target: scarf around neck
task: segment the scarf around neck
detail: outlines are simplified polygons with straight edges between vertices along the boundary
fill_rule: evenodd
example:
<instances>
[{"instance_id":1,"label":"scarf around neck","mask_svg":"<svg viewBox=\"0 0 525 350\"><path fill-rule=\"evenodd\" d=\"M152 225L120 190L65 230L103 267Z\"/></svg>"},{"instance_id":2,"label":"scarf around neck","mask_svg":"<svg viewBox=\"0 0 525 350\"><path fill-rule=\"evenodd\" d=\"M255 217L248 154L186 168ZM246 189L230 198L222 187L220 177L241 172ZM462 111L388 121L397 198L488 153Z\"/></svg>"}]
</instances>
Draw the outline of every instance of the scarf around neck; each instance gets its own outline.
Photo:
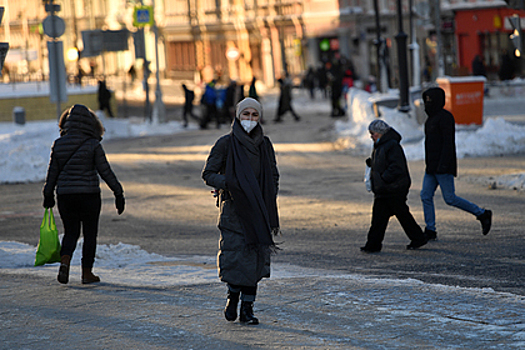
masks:
<instances>
[{"instance_id":1,"label":"scarf around neck","mask_svg":"<svg viewBox=\"0 0 525 350\"><path fill-rule=\"evenodd\" d=\"M225 173L227 187L232 196L235 210L239 216L244 229L245 242L248 247L268 247L275 248L275 244L271 235L279 232L279 221L276 200L276 195L270 159L262 129L259 124L252 132L253 137L246 133L236 118L235 118L230 135L230 150L227 157ZM259 174L257 178L246 152L258 154L259 162Z\"/></svg>"}]
</instances>

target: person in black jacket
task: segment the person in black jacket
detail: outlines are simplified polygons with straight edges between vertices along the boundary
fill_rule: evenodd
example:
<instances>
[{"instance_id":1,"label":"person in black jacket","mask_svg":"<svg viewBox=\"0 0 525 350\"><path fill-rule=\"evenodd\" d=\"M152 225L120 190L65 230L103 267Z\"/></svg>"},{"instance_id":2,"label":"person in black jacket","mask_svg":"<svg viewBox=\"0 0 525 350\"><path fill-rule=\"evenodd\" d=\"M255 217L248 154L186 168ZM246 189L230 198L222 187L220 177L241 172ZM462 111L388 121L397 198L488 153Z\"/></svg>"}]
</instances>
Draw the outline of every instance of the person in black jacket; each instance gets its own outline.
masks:
<instances>
[{"instance_id":1,"label":"person in black jacket","mask_svg":"<svg viewBox=\"0 0 525 350\"><path fill-rule=\"evenodd\" d=\"M457 174L457 161L455 139L455 121L453 115L448 111L444 109L445 103L445 93L443 89L436 87L424 91L422 96L428 118L424 124L425 136L425 162L426 168L420 195L423 207L426 227L425 232L429 239L435 240L437 238L435 217L434 194L438 186L440 187L445 203L473 214L481 222L483 236L488 234L491 228L492 216L492 210L483 209L472 203L455 195L454 178Z\"/></svg>"},{"instance_id":2,"label":"person in black jacket","mask_svg":"<svg viewBox=\"0 0 525 350\"><path fill-rule=\"evenodd\" d=\"M98 94L99 110L103 111L107 109L108 117L113 118L114 116L111 110L110 102L111 98L111 91L108 89L105 81L101 80L99 83Z\"/></svg>"},{"instance_id":3,"label":"person in black jacket","mask_svg":"<svg viewBox=\"0 0 525 350\"><path fill-rule=\"evenodd\" d=\"M115 197L115 204L119 215L124 211L125 203L122 187L107 161L105 153L100 142L104 131L104 127L93 111L82 105L76 104L62 114L59 121L60 137L54 141L51 150L50 160L43 190L44 199L43 206L51 209L55 204L54 192L56 187L58 207L64 228L64 235L61 248L61 263L57 278L60 283L67 284L69 280L69 272L70 262L78 241L82 227L84 239L82 255L82 284L99 282L100 278L92 273L95 258L99 219L101 208L101 195L99 175L107 184L113 192Z\"/></svg>"},{"instance_id":4,"label":"person in black jacket","mask_svg":"<svg viewBox=\"0 0 525 350\"><path fill-rule=\"evenodd\" d=\"M422 230L413 217L406 202L411 182L406 158L400 143L402 136L382 120L377 119L369 124L369 132L374 143L374 147L371 157L367 159L367 165L371 167L371 182L374 199L371 224L365 246L361 247L361 251L368 253L380 252L382 248L382 243L390 217L395 215L411 242L406 248L410 250L419 248L427 243L427 239Z\"/></svg>"},{"instance_id":5,"label":"person in black jacket","mask_svg":"<svg viewBox=\"0 0 525 350\"><path fill-rule=\"evenodd\" d=\"M237 306L240 298L240 321L245 324L259 324L253 312L253 303L256 297L258 283L261 279L270 277L271 252L276 248L272 236L279 233L279 218L276 200L279 187L279 177L273 145L268 137L264 135L260 122L263 113L261 104L253 98L245 98L236 105L236 116L232 124L230 134L220 137L211 150L201 175L207 185L213 187L218 195L218 204L220 211L218 226L220 230L219 251L217 260L220 280L228 284L228 296L224 314L227 321L237 320Z\"/></svg>"},{"instance_id":6,"label":"person in black jacket","mask_svg":"<svg viewBox=\"0 0 525 350\"><path fill-rule=\"evenodd\" d=\"M183 108L183 126L186 128L188 125L188 114L194 119L198 121L200 124L200 119L193 111L193 103L195 95L194 91L189 89L185 84L181 84L184 91L185 96L185 100Z\"/></svg>"}]
</instances>

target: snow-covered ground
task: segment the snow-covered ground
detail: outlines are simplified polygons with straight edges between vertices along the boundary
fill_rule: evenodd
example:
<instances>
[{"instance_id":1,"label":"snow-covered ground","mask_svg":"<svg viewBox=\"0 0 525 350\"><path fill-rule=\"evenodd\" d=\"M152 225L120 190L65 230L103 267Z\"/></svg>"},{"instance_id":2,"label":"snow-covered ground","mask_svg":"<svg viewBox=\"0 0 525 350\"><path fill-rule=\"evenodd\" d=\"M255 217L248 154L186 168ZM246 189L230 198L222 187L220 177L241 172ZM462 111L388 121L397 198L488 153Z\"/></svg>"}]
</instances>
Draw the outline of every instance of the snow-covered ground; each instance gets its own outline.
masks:
<instances>
[{"instance_id":1,"label":"snow-covered ground","mask_svg":"<svg viewBox=\"0 0 525 350\"><path fill-rule=\"evenodd\" d=\"M149 253L136 246L120 243L116 245L99 245L97 249L96 271L104 280L104 275L111 275L112 283L131 286L158 286L219 283L215 266L215 257L194 256L182 259L166 257ZM399 281L368 278L357 275L344 275L335 273L335 278L352 279L359 283L374 286L376 294L368 297L384 300L384 309L391 308L394 312L399 301L403 301L403 313L415 314L421 311L418 302L406 302L406 296L411 295L410 300L425 300L433 302L429 295L439 296L439 305L454 305L454 314L465 314L467 320L471 312L471 299L496 300L510 308L505 309L506 314L512 310L514 316L522 313L525 302L522 297L497 292L487 289L471 289L425 284L416 280ZM20 126L13 123L0 123L0 183L43 181L46 171L51 143L58 137L57 121L36 121ZM512 124L501 118L491 118L481 127L459 127L456 137L458 157L511 154L525 151L525 126ZM361 150L367 155L370 151L370 139L366 128L374 117L369 100L370 95L354 89L349 96L349 119L336 122L336 131L349 148ZM11 274L27 274L55 278L58 264L33 267L36 247L24 243L0 241L0 271ZM106 130L105 139L176 133L186 131L177 121L161 125L143 122L141 118L130 118L125 120L103 120ZM409 160L423 159L423 128L413 119L392 109L382 109L383 118L404 136L403 144ZM272 268L272 279L311 277L325 278L328 273L291 266L274 264ZM524 188L525 174L511 174L498 179L500 186ZM502 319L499 306L483 308L484 318L491 317L497 322ZM525 344L523 325L517 324L513 334L518 344ZM72 263L72 274L80 274L80 254L76 253ZM309 103L317 103L306 98L301 100L301 109L307 108ZM335 302L346 302L345 296L336 296L344 299ZM391 288L401 284L402 288ZM444 318L443 323L451 321Z\"/></svg>"}]
</instances>

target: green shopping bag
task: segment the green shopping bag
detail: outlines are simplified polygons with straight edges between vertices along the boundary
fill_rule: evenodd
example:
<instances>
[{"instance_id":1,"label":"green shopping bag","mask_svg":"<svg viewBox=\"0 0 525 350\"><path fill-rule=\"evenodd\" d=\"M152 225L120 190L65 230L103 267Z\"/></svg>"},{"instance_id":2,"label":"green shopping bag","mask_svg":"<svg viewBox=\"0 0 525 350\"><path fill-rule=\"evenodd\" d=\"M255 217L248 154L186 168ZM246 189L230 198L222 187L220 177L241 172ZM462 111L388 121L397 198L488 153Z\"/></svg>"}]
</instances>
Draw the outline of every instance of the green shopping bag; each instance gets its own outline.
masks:
<instances>
[{"instance_id":1,"label":"green shopping bag","mask_svg":"<svg viewBox=\"0 0 525 350\"><path fill-rule=\"evenodd\" d=\"M58 236L58 231L56 226L52 208L46 208L44 216L40 228L40 240L37 249L34 266L39 266L50 263L60 262L60 250L61 248Z\"/></svg>"}]
</instances>

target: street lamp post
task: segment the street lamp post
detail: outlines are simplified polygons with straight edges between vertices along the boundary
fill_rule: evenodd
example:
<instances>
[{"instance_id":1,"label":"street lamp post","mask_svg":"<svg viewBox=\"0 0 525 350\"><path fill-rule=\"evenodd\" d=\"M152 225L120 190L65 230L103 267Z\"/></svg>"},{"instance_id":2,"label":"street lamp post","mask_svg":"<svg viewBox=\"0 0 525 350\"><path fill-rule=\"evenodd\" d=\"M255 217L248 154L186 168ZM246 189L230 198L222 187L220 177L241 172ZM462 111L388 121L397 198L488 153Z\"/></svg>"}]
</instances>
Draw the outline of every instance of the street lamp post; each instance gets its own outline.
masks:
<instances>
[{"instance_id":1,"label":"street lamp post","mask_svg":"<svg viewBox=\"0 0 525 350\"><path fill-rule=\"evenodd\" d=\"M162 99L162 92L160 86L160 79L159 58L158 39L159 41L158 27L154 18L154 23L153 27L155 36L155 42L156 64L156 82L155 101L153 111L153 115L156 120L160 123L166 123L166 109ZM153 9L155 9L155 0L153 0L152 3ZM153 13L153 19L154 17L154 11Z\"/></svg>"},{"instance_id":2,"label":"street lamp post","mask_svg":"<svg viewBox=\"0 0 525 350\"><path fill-rule=\"evenodd\" d=\"M374 0L375 21L376 27L376 39L377 69L377 78L379 90L385 94L388 90L388 76L386 71L386 67L384 59L385 47L385 41L381 37L380 17L379 12L378 0Z\"/></svg>"},{"instance_id":3,"label":"street lamp post","mask_svg":"<svg viewBox=\"0 0 525 350\"><path fill-rule=\"evenodd\" d=\"M397 0L398 26L399 33L396 36L398 54L399 76L399 90L400 98L399 103L398 110L402 112L406 112L410 111L409 96L408 68L407 61L407 34L403 30L403 23L401 0Z\"/></svg>"}]
</instances>

